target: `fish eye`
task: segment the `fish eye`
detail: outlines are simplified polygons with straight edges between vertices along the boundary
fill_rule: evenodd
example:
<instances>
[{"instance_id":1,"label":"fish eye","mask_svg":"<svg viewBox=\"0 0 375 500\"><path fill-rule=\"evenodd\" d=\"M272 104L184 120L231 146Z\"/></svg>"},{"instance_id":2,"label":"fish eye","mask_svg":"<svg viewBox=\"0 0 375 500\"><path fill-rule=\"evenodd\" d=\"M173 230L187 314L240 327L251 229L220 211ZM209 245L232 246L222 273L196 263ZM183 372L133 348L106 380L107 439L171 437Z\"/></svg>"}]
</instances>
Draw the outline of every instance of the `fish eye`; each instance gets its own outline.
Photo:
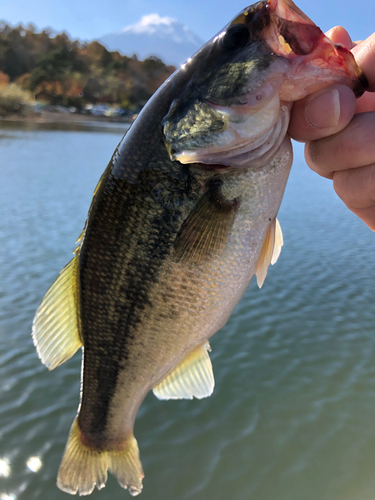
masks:
<instances>
[{"instance_id":1,"label":"fish eye","mask_svg":"<svg viewBox=\"0 0 375 500\"><path fill-rule=\"evenodd\" d=\"M250 38L250 34L248 29L245 25L241 24L235 24L228 29L225 34L222 40L222 44L226 49L233 50L238 49L244 47Z\"/></svg>"}]
</instances>

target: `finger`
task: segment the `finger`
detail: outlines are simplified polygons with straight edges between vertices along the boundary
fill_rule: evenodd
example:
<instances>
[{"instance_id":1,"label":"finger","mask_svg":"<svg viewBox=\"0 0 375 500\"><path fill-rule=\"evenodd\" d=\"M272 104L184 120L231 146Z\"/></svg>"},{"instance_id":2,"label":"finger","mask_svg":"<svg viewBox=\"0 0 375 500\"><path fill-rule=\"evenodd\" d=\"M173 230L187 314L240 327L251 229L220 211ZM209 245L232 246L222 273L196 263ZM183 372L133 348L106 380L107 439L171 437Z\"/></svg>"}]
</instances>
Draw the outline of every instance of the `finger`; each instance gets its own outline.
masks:
<instances>
[{"instance_id":1,"label":"finger","mask_svg":"<svg viewBox=\"0 0 375 500\"><path fill-rule=\"evenodd\" d=\"M367 208L361 209L351 209L351 211L359 217L371 230L375 232L375 205L372 206Z\"/></svg>"},{"instance_id":2,"label":"finger","mask_svg":"<svg viewBox=\"0 0 375 500\"><path fill-rule=\"evenodd\" d=\"M361 167L361 166L373 164L375 160L375 113L368 112L355 115L349 125L339 133L307 144L305 150L305 155L306 161L312 170L327 178L333 178L334 171L344 170Z\"/></svg>"},{"instance_id":3,"label":"finger","mask_svg":"<svg viewBox=\"0 0 375 500\"><path fill-rule=\"evenodd\" d=\"M373 230L375 230L375 164L363 167L335 172L333 176L333 183L335 191L348 207L358 216Z\"/></svg>"},{"instance_id":4,"label":"finger","mask_svg":"<svg viewBox=\"0 0 375 500\"><path fill-rule=\"evenodd\" d=\"M363 42L353 47L352 52L359 66L362 70L367 78L369 85L368 90L371 92L375 92L375 33L374 33Z\"/></svg>"},{"instance_id":5,"label":"finger","mask_svg":"<svg viewBox=\"0 0 375 500\"><path fill-rule=\"evenodd\" d=\"M338 171L334 173L333 180L334 189L338 195L350 209L363 209L375 205L375 164L362 167L349 169L344 171Z\"/></svg>"},{"instance_id":6,"label":"finger","mask_svg":"<svg viewBox=\"0 0 375 500\"><path fill-rule=\"evenodd\" d=\"M319 139L336 133L342 130L348 125L356 110L356 100L353 92L347 87L343 85L334 85L319 92L312 94L301 100L294 103L289 127L288 131L291 137L298 141L306 142Z\"/></svg>"},{"instance_id":7,"label":"finger","mask_svg":"<svg viewBox=\"0 0 375 500\"><path fill-rule=\"evenodd\" d=\"M353 48L354 45L349 34L343 27L339 26L334 26L336 27L331 28L326 34L327 37L331 39L334 43L339 44L341 44L349 50Z\"/></svg>"},{"instance_id":8,"label":"finger","mask_svg":"<svg viewBox=\"0 0 375 500\"><path fill-rule=\"evenodd\" d=\"M365 92L357 101L357 108L356 113L361 113L371 111L375 111L375 93L371 92Z\"/></svg>"}]
</instances>

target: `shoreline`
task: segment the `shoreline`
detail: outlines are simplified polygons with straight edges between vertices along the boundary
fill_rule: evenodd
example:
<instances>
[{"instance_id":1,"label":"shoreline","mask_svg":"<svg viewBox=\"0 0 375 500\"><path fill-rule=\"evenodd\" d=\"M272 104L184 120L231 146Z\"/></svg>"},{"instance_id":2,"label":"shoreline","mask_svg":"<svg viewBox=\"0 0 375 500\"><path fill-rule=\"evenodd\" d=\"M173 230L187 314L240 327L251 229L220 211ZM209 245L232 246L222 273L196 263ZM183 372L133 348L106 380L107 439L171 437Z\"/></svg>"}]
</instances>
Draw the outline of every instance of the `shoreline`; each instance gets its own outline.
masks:
<instances>
[{"instance_id":1,"label":"shoreline","mask_svg":"<svg viewBox=\"0 0 375 500\"><path fill-rule=\"evenodd\" d=\"M28 130L73 131L80 132L87 131L113 133L124 135L130 127L132 121L128 118L124 118L67 113L44 111L38 114L12 115L0 116L0 129L5 130L19 129Z\"/></svg>"},{"instance_id":2,"label":"shoreline","mask_svg":"<svg viewBox=\"0 0 375 500\"><path fill-rule=\"evenodd\" d=\"M44 111L39 113L23 115L19 114L15 114L0 116L0 123L5 122L28 122L46 124L71 124L100 123L106 123L130 125L132 120L128 118L101 116L95 116L87 114L71 113L66 113L50 111Z\"/></svg>"}]
</instances>

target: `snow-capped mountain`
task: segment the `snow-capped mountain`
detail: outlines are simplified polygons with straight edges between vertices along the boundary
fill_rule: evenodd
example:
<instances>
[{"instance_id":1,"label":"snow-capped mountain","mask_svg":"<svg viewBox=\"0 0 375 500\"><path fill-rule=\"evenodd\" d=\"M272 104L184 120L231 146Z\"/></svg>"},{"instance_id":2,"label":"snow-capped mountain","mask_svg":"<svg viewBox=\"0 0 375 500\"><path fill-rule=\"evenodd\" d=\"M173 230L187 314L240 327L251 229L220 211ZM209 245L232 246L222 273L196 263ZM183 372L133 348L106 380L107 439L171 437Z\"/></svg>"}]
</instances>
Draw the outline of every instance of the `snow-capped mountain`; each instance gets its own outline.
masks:
<instances>
[{"instance_id":1,"label":"snow-capped mountain","mask_svg":"<svg viewBox=\"0 0 375 500\"><path fill-rule=\"evenodd\" d=\"M142 17L140 21L132 25L127 26L120 31L115 33L106 35L99 39L102 44L106 46L108 50L117 50L122 54L130 56L136 54L140 60L152 55L160 57L166 64L172 64L177 66L183 63L190 57L203 45L204 41L197 36L185 26L175 19L168 17L162 17L154 13Z\"/></svg>"}]
</instances>

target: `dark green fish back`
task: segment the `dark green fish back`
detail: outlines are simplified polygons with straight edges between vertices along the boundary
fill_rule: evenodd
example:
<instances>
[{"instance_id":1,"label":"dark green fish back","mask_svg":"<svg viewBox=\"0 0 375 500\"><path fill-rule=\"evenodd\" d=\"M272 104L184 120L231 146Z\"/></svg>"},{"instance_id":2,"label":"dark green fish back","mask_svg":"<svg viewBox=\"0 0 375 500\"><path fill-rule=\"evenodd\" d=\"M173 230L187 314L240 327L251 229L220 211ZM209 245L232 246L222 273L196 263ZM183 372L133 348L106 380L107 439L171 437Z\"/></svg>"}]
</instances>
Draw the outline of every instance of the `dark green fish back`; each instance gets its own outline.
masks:
<instances>
[{"instance_id":1,"label":"dark green fish back","mask_svg":"<svg viewBox=\"0 0 375 500\"><path fill-rule=\"evenodd\" d=\"M151 306L149 292L156 280L159 269L170 253L189 206L198 195L199 187L194 183L186 167L174 164L173 168L163 163L173 163L162 153L159 159L154 157L155 166L151 164L139 174L139 182L132 184L125 179L114 178L111 164L102 180L90 211L90 223L86 229L79 256L80 265L82 337L85 351L84 362L83 396L79 420L81 429L87 437L100 435L105 428L109 405L113 397L119 372L127 361L134 336L143 311L146 306ZM86 399L88 387L96 389L95 401Z\"/></svg>"}]
</instances>

